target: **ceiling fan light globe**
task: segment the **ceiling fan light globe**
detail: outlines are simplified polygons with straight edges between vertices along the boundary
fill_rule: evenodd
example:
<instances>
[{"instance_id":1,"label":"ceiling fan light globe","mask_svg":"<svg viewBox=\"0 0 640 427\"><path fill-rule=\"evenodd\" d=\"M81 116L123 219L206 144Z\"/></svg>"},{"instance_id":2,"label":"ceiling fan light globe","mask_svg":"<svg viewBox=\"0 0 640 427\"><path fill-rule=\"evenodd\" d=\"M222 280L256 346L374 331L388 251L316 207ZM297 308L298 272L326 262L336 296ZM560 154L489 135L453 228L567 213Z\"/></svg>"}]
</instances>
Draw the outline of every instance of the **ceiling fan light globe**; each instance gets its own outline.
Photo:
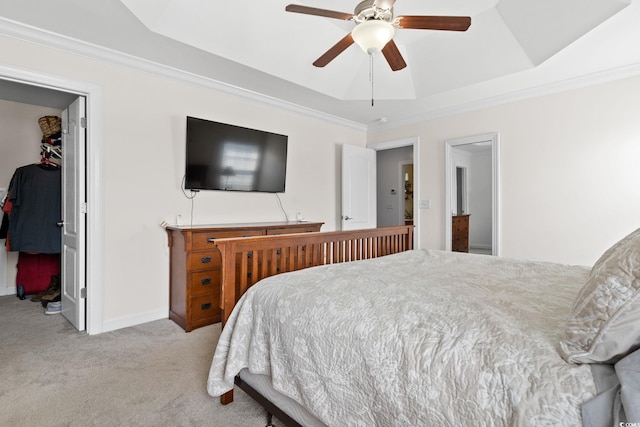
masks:
<instances>
[{"instance_id":1,"label":"ceiling fan light globe","mask_svg":"<svg viewBox=\"0 0 640 427\"><path fill-rule=\"evenodd\" d=\"M381 51L394 36L395 29L390 23L380 20L370 20L358 24L353 30L351 34L354 41L365 52L371 54Z\"/></svg>"}]
</instances>

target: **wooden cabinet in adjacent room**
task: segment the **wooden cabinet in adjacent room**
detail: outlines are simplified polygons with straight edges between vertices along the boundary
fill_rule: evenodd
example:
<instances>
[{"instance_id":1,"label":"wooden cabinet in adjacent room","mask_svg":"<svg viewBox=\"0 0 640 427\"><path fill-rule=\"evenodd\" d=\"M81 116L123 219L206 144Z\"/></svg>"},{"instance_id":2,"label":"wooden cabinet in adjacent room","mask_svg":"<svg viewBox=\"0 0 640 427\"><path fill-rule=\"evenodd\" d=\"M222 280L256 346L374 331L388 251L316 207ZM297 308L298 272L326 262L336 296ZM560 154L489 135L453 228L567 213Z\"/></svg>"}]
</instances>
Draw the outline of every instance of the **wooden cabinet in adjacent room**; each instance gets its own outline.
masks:
<instances>
[{"instance_id":1,"label":"wooden cabinet in adjacent room","mask_svg":"<svg viewBox=\"0 0 640 427\"><path fill-rule=\"evenodd\" d=\"M458 215L452 216L452 251L461 252L469 252L469 214L464 214L462 215Z\"/></svg>"},{"instance_id":2,"label":"wooden cabinet in adjacent room","mask_svg":"<svg viewBox=\"0 0 640 427\"><path fill-rule=\"evenodd\" d=\"M216 239L266 235L299 233L320 231L323 222L272 222L262 223L180 226L167 226L170 251L170 306L169 317L188 332L197 328L221 321L220 299L221 291L221 258L220 253L213 243Z\"/></svg>"}]
</instances>

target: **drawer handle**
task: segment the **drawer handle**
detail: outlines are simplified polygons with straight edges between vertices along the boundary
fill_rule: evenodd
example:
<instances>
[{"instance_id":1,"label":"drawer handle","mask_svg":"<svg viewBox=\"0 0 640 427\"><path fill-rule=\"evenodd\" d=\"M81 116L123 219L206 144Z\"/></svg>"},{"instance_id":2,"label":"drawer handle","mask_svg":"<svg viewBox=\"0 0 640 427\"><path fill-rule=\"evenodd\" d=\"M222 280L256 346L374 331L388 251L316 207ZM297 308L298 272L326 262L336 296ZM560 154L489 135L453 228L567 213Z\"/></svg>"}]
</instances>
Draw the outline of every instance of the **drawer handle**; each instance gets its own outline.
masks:
<instances>
[{"instance_id":1,"label":"drawer handle","mask_svg":"<svg viewBox=\"0 0 640 427\"><path fill-rule=\"evenodd\" d=\"M209 256L205 256L207 257L202 257L201 259L201 263L210 263L212 260L213 259Z\"/></svg>"},{"instance_id":2,"label":"drawer handle","mask_svg":"<svg viewBox=\"0 0 640 427\"><path fill-rule=\"evenodd\" d=\"M247 254L247 258L250 259L252 259L253 253L254 252L248 252Z\"/></svg>"},{"instance_id":3,"label":"drawer handle","mask_svg":"<svg viewBox=\"0 0 640 427\"><path fill-rule=\"evenodd\" d=\"M210 243L214 243L216 239L216 237L209 237L208 239L207 237L207 242Z\"/></svg>"},{"instance_id":4,"label":"drawer handle","mask_svg":"<svg viewBox=\"0 0 640 427\"><path fill-rule=\"evenodd\" d=\"M207 303L201 304L201 308L202 310L206 310L210 309L212 304L209 302Z\"/></svg>"},{"instance_id":5,"label":"drawer handle","mask_svg":"<svg viewBox=\"0 0 640 427\"><path fill-rule=\"evenodd\" d=\"M201 285L208 285L212 283L212 279L210 278L204 278L202 279L201 280Z\"/></svg>"}]
</instances>

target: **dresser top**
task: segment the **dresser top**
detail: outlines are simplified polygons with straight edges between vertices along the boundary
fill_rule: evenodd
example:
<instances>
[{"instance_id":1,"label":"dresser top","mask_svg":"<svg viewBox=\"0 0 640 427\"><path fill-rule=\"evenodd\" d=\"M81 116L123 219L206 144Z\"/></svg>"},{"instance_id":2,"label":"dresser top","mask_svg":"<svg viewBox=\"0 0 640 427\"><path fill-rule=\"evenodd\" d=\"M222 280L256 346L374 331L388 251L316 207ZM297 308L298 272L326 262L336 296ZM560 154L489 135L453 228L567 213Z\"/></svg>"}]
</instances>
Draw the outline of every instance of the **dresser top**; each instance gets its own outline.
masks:
<instances>
[{"instance_id":1,"label":"dresser top","mask_svg":"<svg viewBox=\"0 0 640 427\"><path fill-rule=\"evenodd\" d=\"M181 231L188 230L215 229L228 229L251 228L275 228L310 225L324 224L324 222L300 221L282 221L280 222L259 222L237 223L213 224L176 225L167 226L166 228L170 230L177 230Z\"/></svg>"}]
</instances>

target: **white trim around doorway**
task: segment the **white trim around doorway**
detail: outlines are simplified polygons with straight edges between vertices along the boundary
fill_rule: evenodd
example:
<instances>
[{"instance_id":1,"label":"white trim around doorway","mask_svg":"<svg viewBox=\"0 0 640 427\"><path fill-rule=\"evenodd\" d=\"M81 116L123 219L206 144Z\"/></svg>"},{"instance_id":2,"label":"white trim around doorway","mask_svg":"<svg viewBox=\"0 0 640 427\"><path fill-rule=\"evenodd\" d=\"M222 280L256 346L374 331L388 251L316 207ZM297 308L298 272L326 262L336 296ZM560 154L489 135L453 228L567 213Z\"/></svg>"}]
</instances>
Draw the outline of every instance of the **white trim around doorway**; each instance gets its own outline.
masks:
<instances>
[{"instance_id":1,"label":"white trim around doorway","mask_svg":"<svg viewBox=\"0 0 640 427\"><path fill-rule=\"evenodd\" d=\"M101 161L102 141L102 90L100 86L91 83L63 78L37 71L19 68L0 63L0 79L76 94L86 98L87 137L86 164L87 213L86 246L87 253L86 258L87 308L86 331L90 334L97 334L104 331L103 312L104 287L103 278L103 245L104 239L103 212L102 169Z\"/></svg>"}]
</instances>

